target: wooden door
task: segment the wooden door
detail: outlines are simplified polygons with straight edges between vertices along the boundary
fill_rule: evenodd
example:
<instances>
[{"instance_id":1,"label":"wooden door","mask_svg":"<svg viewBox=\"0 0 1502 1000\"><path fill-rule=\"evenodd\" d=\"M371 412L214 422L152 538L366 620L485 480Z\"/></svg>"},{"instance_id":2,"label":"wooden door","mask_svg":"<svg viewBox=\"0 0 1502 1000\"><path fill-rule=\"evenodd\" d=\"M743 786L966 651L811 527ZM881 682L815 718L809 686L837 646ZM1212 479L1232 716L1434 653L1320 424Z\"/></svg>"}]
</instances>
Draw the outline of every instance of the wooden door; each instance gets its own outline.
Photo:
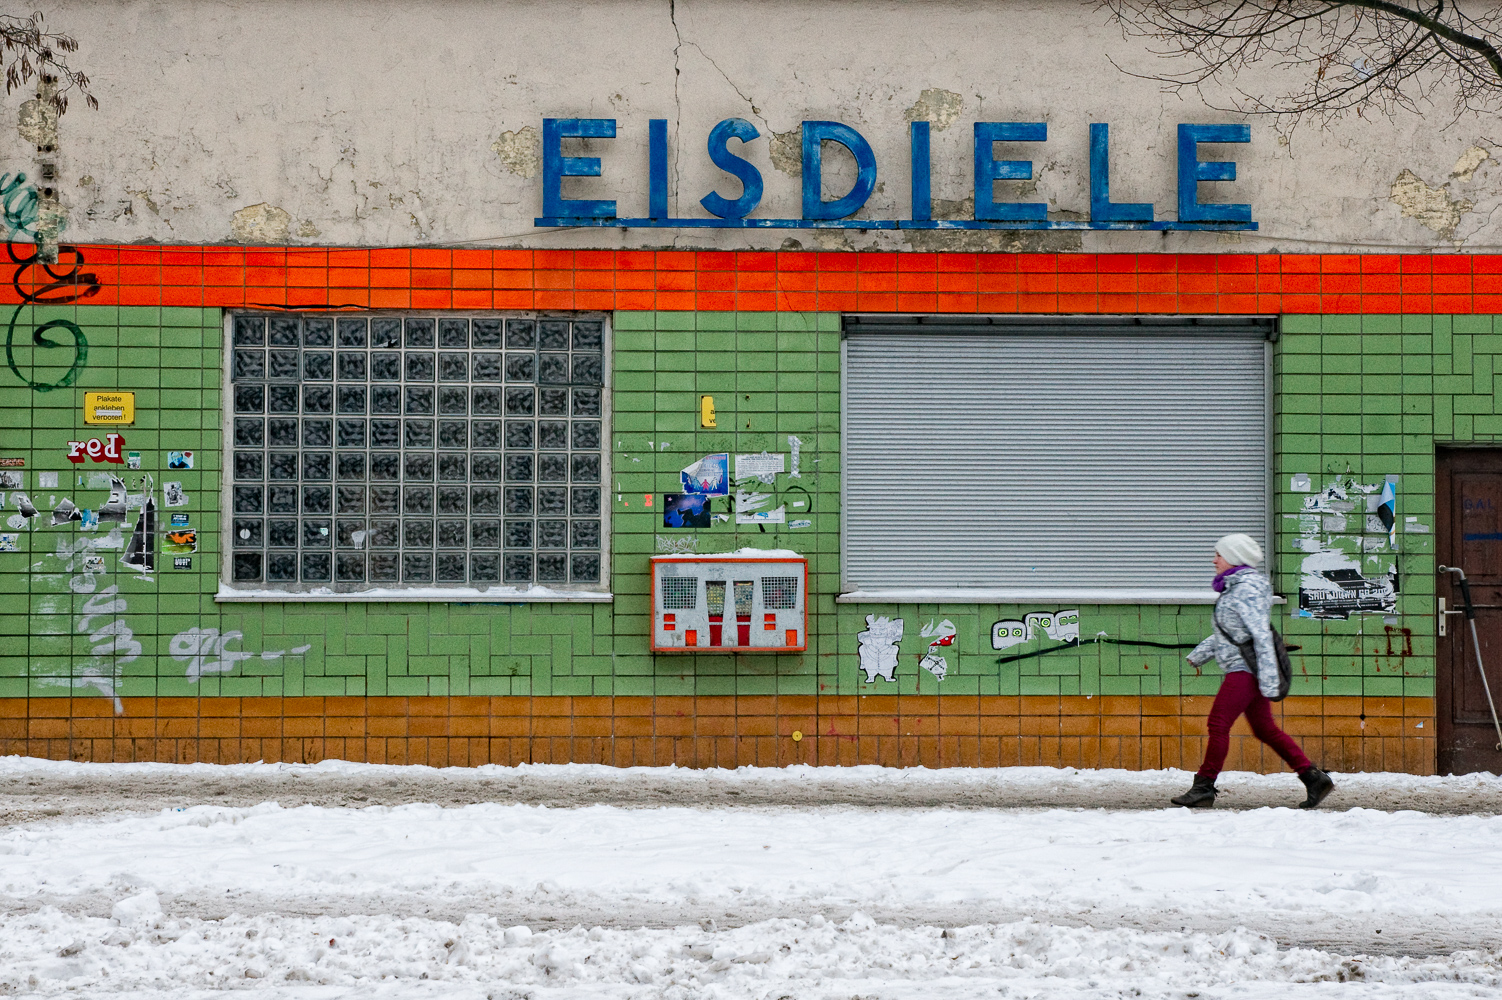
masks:
<instances>
[{"instance_id":1,"label":"wooden door","mask_svg":"<svg viewBox=\"0 0 1502 1000\"><path fill-rule=\"evenodd\" d=\"M1437 467L1437 564L1463 568L1470 583L1481 653L1493 699L1502 696L1502 449L1446 449L1439 451ZM1461 614L1446 615L1445 635L1438 639L1436 675L1437 766L1440 773L1502 772L1502 758L1467 619ZM1454 574L1442 573L1438 579L1438 596L1445 599L1447 610L1461 610L1463 598Z\"/></svg>"}]
</instances>

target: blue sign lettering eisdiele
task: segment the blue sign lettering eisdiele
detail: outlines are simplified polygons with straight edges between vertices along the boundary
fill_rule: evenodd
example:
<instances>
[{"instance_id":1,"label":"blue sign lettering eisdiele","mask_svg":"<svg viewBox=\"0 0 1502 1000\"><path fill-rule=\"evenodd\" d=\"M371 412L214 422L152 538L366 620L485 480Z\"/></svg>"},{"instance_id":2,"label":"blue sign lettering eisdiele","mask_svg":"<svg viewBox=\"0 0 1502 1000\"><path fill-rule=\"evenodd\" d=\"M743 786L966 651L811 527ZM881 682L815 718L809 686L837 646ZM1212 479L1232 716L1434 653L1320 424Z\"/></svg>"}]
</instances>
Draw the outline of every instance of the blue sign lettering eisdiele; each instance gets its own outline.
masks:
<instances>
[{"instance_id":1,"label":"blue sign lettering eisdiele","mask_svg":"<svg viewBox=\"0 0 1502 1000\"><path fill-rule=\"evenodd\" d=\"M1200 160L1201 143L1250 143L1248 124L1178 124L1177 219L1156 220L1153 204L1111 202L1109 125L1091 123L1089 139L1089 221L1048 219L1046 202L996 202L996 181L1032 180L1033 160L996 159L996 143L1042 143L1048 141L1048 125L1041 122L975 122L974 127L974 220L934 220L932 216L930 123L919 121L910 124L911 202L908 219L854 219L876 188L878 167L874 151L858 130L837 121L802 122L802 218L750 218L764 195L763 177L755 165L735 151L761 136L756 127L742 118L721 120L708 135L707 150L711 162L740 183L740 196L732 200L712 190L699 201L711 217L678 218L668 216L668 120L650 119L648 133L648 216L620 217L614 200L565 199L561 194L564 177L601 177L601 158L563 156L563 139L613 139L617 132L615 119L544 119L542 140L543 216L533 221L538 227L846 229L915 230L1256 230L1250 205L1200 202L1198 184L1236 180L1235 162ZM848 193L829 201L823 199L822 157L827 142L840 144L856 159L857 177Z\"/></svg>"}]
</instances>

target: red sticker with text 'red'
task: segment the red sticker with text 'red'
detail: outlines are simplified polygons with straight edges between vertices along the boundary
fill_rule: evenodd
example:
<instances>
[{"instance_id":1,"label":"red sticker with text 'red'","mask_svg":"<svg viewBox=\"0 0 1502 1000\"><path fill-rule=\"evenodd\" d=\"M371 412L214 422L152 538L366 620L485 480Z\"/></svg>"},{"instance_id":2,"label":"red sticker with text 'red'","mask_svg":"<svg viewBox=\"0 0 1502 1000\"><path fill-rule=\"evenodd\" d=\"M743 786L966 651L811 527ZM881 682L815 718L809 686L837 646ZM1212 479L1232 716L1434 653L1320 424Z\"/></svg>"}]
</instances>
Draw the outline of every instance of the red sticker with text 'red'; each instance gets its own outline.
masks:
<instances>
[{"instance_id":1,"label":"red sticker with text 'red'","mask_svg":"<svg viewBox=\"0 0 1502 1000\"><path fill-rule=\"evenodd\" d=\"M108 433L103 441L98 438L93 438L86 441L68 441L69 451L67 457L70 462L82 463L86 457L95 462L124 463L123 445L125 440L122 434Z\"/></svg>"}]
</instances>

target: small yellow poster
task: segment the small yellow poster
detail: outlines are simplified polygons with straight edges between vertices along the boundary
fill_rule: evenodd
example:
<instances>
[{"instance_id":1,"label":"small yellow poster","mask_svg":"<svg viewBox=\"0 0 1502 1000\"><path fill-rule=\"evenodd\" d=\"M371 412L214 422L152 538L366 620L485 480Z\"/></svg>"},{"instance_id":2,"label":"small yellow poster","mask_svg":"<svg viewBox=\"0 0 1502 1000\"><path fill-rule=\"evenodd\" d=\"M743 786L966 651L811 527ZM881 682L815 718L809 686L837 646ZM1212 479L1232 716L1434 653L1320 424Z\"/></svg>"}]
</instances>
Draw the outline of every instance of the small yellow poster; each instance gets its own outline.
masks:
<instances>
[{"instance_id":1,"label":"small yellow poster","mask_svg":"<svg viewBox=\"0 0 1502 1000\"><path fill-rule=\"evenodd\" d=\"M132 424L134 420L134 392L85 392L83 412L84 424L123 425Z\"/></svg>"}]
</instances>

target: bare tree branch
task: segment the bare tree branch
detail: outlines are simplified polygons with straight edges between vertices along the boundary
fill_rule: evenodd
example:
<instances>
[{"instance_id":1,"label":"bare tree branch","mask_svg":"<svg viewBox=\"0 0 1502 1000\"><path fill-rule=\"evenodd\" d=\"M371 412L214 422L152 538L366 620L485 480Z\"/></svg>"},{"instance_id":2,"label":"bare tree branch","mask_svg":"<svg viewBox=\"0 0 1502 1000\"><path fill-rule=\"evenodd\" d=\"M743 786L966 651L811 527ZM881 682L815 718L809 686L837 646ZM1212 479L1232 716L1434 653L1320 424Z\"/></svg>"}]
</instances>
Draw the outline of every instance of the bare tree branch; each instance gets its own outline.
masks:
<instances>
[{"instance_id":1,"label":"bare tree branch","mask_svg":"<svg viewBox=\"0 0 1502 1000\"><path fill-rule=\"evenodd\" d=\"M27 17L0 13L0 70L3 70L7 94L30 83L33 78L39 77L50 84L50 100L60 115L67 110L69 91L77 90L91 108L98 109L98 101L89 90L90 82L87 76L69 65L66 55L77 51L78 43L72 36L43 30L43 13L36 12Z\"/></svg>"},{"instance_id":2,"label":"bare tree branch","mask_svg":"<svg viewBox=\"0 0 1502 1000\"><path fill-rule=\"evenodd\" d=\"M1462 7L1446 0L1092 0L1119 24L1125 36L1150 39L1152 56L1183 64L1164 72L1122 71L1162 83L1170 91L1193 89L1213 107L1231 111L1297 117L1310 114L1329 119L1347 112L1414 110L1448 98L1458 115L1467 111L1487 113L1502 109L1502 56L1496 41L1502 28L1502 6L1473 4ZM1292 86L1278 85L1271 70L1294 77Z\"/></svg>"}]
</instances>

